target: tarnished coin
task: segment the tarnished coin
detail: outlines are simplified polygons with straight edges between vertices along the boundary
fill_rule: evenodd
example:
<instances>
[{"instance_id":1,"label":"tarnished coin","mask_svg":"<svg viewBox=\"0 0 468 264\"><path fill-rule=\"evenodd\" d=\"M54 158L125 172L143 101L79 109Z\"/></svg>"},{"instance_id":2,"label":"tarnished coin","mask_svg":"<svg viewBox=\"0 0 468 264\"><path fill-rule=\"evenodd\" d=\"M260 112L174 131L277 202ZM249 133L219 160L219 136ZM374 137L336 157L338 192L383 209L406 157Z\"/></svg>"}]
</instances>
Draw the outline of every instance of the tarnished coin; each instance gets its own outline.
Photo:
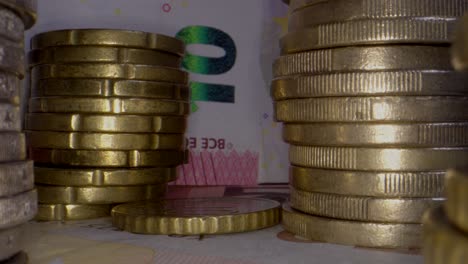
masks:
<instances>
[{"instance_id":1,"label":"tarnished coin","mask_svg":"<svg viewBox=\"0 0 468 264\"><path fill-rule=\"evenodd\" d=\"M94 205L72 204L39 204L38 210L38 214L36 215L35 219L39 221L70 221L92 219L110 216L112 205Z\"/></svg>"},{"instance_id":2,"label":"tarnished coin","mask_svg":"<svg viewBox=\"0 0 468 264\"><path fill-rule=\"evenodd\" d=\"M3 71L14 74L22 79L24 76L25 72L24 51L22 46L11 43L8 41L0 39L0 70Z\"/></svg>"},{"instance_id":3,"label":"tarnished coin","mask_svg":"<svg viewBox=\"0 0 468 264\"><path fill-rule=\"evenodd\" d=\"M97 115L75 114L59 114L35 113L26 115L26 129L30 130L45 131L65 131L70 132L74 131L91 132L114 132L137 133L183 133L186 131L187 123L186 117L168 116L152 116L130 115Z\"/></svg>"},{"instance_id":4,"label":"tarnished coin","mask_svg":"<svg viewBox=\"0 0 468 264\"><path fill-rule=\"evenodd\" d=\"M384 97L340 97L285 100L276 102L276 117L278 121L287 122L393 122L459 122L468 120L468 97L401 97L388 96Z\"/></svg>"},{"instance_id":5,"label":"tarnished coin","mask_svg":"<svg viewBox=\"0 0 468 264\"><path fill-rule=\"evenodd\" d=\"M468 44L468 15L465 15L459 22L457 30L456 29L455 39L452 46L451 59L453 67L457 70L462 71L468 71L468 50L467 46Z\"/></svg>"},{"instance_id":6,"label":"tarnished coin","mask_svg":"<svg viewBox=\"0 0 468 264\"><path fill-rule=\"evenodd\" d=\"M281 56L274 62L273 71L275 77L303 74L360 71L423 70L451 70L452 68L450 61L450 48L443 46L393 45L382 45L378 46L366 46L344 47L332 49L325 49Z\"/></svg>"},{"instance_id":7,"label":"tarnished coin","mask_svg":"<svg viewBox=\"0 0 468 264\"><path fill-rule=\"evenodd\" d=\"M291 207L300 211L314 215L340 219L353 220L369 222L398 223L421 223L424 212L429 209L441 205L446 200L443 198L381 198L358 196L351 196L321 193L314 193L297 190L292 188L291 192L290 203Z\"/></svg>"},{"instance_id":8,"label":"tarnished coin","mask_svg":"<svg viewBox=\"0 0 468 264\"><path fill-rule=\"evenodd\" d=\"M299 166L328 169L349 170L376 171L404 171L408 172L417 171L440 171L455 167L463 166L468 163L468 148L364 148L342 147L320 147L298 146L291 146L289 155L291 164Z\"/></svg>"},{"instance_id":9,"label":"tarnished coin","mask_svg":"<svg viewBox=\"0 0 468 264\"><path fill-rule=\"evenodd\" d=\"M20 161L22 162L6 163L0 163L0 199L4 197L8 197L17 194L25 192L34 188L34 184L33 161Z\"/></svg>"},{"instance_id":10,"label":"tarnished coin","mask_svg":"<svg viewBox=\"0 0 468 264\"><path fill-rule=\"evenodd\" d=\"M38 192L39 203L52 204L112 204L146 200L155 200L162 199L166 191L166 184L160 185L125 186L99 187L72 187L62 186L40 185L36 185Z\"/></svg>"},{"instance_id":11,"label":"tarnished coin","mask_svg":"<svg viewBox=\"0 0 468 264\"><path fill-rule=\"evenodd\" d=\"M84 97L36 97L29 100L29 111L39 113L78 113L101 114L132 114L155 115L188 115L190 110L187 102L167 100L159 100L139 98L118 98L112 97L108 98Z\"/></svg>"},{"instance_id":12,"label":"tarnished coin","mask_svg":"<svg viewBox=\"0 0 468 264\"><path fill-rule=\"evenodd\" d=\"M332 146L373 146L390 147L394 146L415 147L457 147L468 146L468 123L417 123L407 124L403 123L383 124L341 123L311 123L307 124L286 124L283 128L283 139L290 144L297 145Z\"/></svg>"},{"instance_id":13,"label":"tarnished coin","mask_svg":"<svg viewBox=\"0 0 468 264\"><path fill-rule=\"evenodd\" d=\"M31 190L26 192L3 198L0 198L0 229L4 229L12 227L26 222L32 219L36 215L37 211L37 200L38 196L36 190Z\"/></svg>"},{"instance_id":14,"label":"tarnished coin","mask_svg":"<svg viewBox=\"0 0 468 264\"><path fill-rule=\"evenodd\" d=\"M71 132L32 131L27 131L26 133L29 147L36 148L74 149L89 150L164 150L168 149L177 150L182 150L185 146L185 139L184 134L150 134L136 133L132 134L126 133L93 133Z\"/></svg>"},{"instance_id":15,"label":"tarnished coin","mask_svg":"<svg viewBox=\"0 0 468 264\"><path fill-rule=\"evenodd\" d=\"M414 198L425 197L444 197L444 181L445 171L423 172L399 172L357 171L334 170L324 169L308 168L292 166L290 170L290 183L294 188L308 192L327 193L340 195L361 196L366 196L387 198L406 197Z\"/></svg>"},{"instance_id":16,"label":"tarnished coin","mask_svg":"<svg viewBox=\"0 0 468 264\"><path fill-rule=\"evenodd\" d=\"M15 105L19 105L20 103L20 96L21 82L19 78L13 74L12 74L5 72L1 72L0 70L0 100L4 101L8 101L12 104Z\"/></svg>"},{"instance_id":17,"label":"tarnished coin","mask_svg":"<svg viewBox=\"0 0 468 264\"><path fill-rule=\"evenodd\" d=\"M4 6L11 9L17 13L20 16L24 23L25 28L28 29L32 27L35 23L37 18L37 0L0 0L0 5Z\"/></svg>"},{"instance_id":18,"label":"tarnished coin","mask_svg":"<svg viewBox=\"0 0 468 264\"><path fill-rule=\"evenodd\" d=\"M21 129L21 117L20 110L19 106L7 103L4 103L0 102L0 132L11 131L20 131Z\"/></svg>"},{"instance_id":19,"label":"tarnished coin","mask_svg":"<svg viewBox=\"0 0 468 264\"><path fill-rule=\"evenodd\" d=\"M464 171L460 171L452 170L447 173L445 184L447 201L444 205L445 213L446 211L447 216L453 224L463 231L468 232L468 174Z\"/></svg>"},{"instance_id":20,"label":"tarnished coin","mask_svg":"<svg viewBox=\"0 0 468 264\"><path fill-rule=\"evenodd\" d=\"M1 262L3 264L28 264L29 262L29 258L26 252L21 252L17 254L8 259Z\"/></svg>"},{"instance_id":21,"label":"tarnished coin","mask_svg":"<svg viewBox=\"0 0 468 264\"><path fill-rule=\"evenodd\" d=\"M146 81L112 79L43 79L31 85L31 97L67 96L71 96L75 97L80 96L103 97L136 97L161 99L180 100L189 101L190 89L186 86L173 83Z\"/></svg>"},{"instance_id":22,"label":"tarnished coin","mask_svg":"<svg viewBox=\"0 0 468 264\"><path fill-rule=\"evenodd\" d=\"M180 165L184 162L185 155L184 151L177 151L173 150L161 151L152 150L146 151L131 150L127 151L109 151L87 150L70 150L48 149L30 149L30 155L36 164L45 164L62 165L88 167L168 167Z\"/></svg>"},{"instance_id":23,"label":"tarnished coin","mask_svg":"<svg viewBox=\"0 0 468 264\"><path fill-rule=\"evenodd\" d=\"M273 80L271 87L272 95L275 100L281 100L297 98L328 97L341 97L345 96L349 97L360 96L396 96L449 95L464 95L468 94L468 89L466 89L466 83L468 83L468 76L461 73L450 71L432 71L393 71L371 72L359 72L309 75L305 76L295 76Z\"/></svg>"},{"instance_id":24,"label":"tarnished coin","mask_svg":"<svg viewBox=\"0 0 468 264\"><path fill-rule=\"evenodd\" d=\"M25 135L21 133L0 133L0 162L9 162L20 161L26 159L26 146Z\"/></svg>"},{"instance_id":25,"label":"tarnished coin","mask_svg":"<svg viewBox=\"0 0 468 264\"><path fill-rule=\"evenodd\" d=\"M22 45L24 38L24 25L19 16L10 9L6 8L1 5L2 1L0 1L0 38L9 40L18 44Z\"/></svg>"},{"instance_id":26,"label":"tarnished coin","mask_svg":"<svg viewBox=\"0 0 468 264\"><path fill-rule=\"evenodd\" d=\"M280 222L280 203L272 200L253 198L244 198L225 197L221 198L203 198L185 199L167 200L160 202L144 202L119 205L112 209L112 217L113 225L120 229L135 233L152 234L200 235L205 234L220 234L246 232L265 228L276 225Z\"/></svg>"},{"instance_id":27,"label":"tarnished coin","mask_svg":"<svg viewBox=\"0 0 468 264\"><path fill-rule=\"evenodd\" d=\"M125 47L149 49L165 51L183 56L185 51L185 46L183 42L175 38L163 35L138 31L110 29L72 29L68 30L63 30L46 32L35 36L31 39L31 49L41 49L52 46L108 46Z\"/></svg>"},{"instance_id":28,"label":"tarnished coin","mask_svg":"<svg viewBox=\"0 0 468 264\"><path fill-rule=\"evenodd\" d=\"M177 176L177 170L175 167L169 168L154 168L132 169L81 169L40 167L36 166L34 169L35 179L35 183L43 184L65 186L94 186L98 187L113 186L149 185L160 184L170 182L176 180Z\"/></svg>"},{"instance_id":29,"label":"tarnished coin","mask_svg":"<svg viewBox=\"0 0 468 264\"><path fill-rule=\"evenodd\" d=\"M17 226L12 228L0 230L0 260L6 260L10 258L19 253L22 249L24 245L24 231L23 226Z\"/></svg>"},{"instance_id":30,"label":"tarnished coin","mask_svg":"<svg viewBox=\"0 0 468 264\"><path fill-rule=\"evenodd\" d=\"M356 246L382 248L391 248L412 249L421 247L422 239L422 226L418 224L379 223L342 220L314 216L302 213L292 209L288 204L284 204L282 212L282 225L288 231L294 234L311 240L323 242Z\"/></svg>"}]
</instances>

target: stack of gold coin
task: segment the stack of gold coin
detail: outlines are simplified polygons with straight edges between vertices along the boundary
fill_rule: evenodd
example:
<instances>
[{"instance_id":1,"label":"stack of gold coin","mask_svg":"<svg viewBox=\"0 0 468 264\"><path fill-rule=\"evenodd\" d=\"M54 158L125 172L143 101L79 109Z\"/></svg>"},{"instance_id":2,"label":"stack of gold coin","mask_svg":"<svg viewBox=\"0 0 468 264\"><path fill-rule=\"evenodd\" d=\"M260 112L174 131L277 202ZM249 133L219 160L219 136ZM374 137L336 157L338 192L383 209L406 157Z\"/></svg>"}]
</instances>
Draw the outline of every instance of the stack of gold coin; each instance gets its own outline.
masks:
<instances>
[{"instance_id":1,"label":"stack of gold coin","mask_svg":"<svg viewBox=\"0 0 468 264\"><path fill-rule=\"evenodd\" d=\"M183 42L169 36L135 31L99 29L74 29L42 33L33 37L31 41L31 50L28 55L31 75L31 96L26 120L27 138L30 154L35 162L35 181L39 196L39 207L38 220L76 220L108 216L112 205L121 203L145 200L156 200L163 197L167 183L176 179L176 167L184 162L186 119L189 112L188 74L179 69L185 48Z\"/></svg>"},{"instance_id":2,"label":"stack of gold coin","mask_svg":"<svg viewBox=\"0 0 468 264\"><path fill-rule=\"evenodd\" d=\"M37 212L37 192L34 187L33 163L27 159L25 136L22 132L22 121L20 111L21 100L20 99L21 81L25 74L24 31L34 25L36 18L37 2L29 0L0 0L0 263L11 263L13 258L23 249L23 224L32 219Z\"/></svg>"},{"instance_id":3,"label":"stack of gold coin","mask_svg":"<svg viewBox=\"0 0 468 264\"><path fill-rule=\"evenodd\" d=\"M421 246L422 216L424 211L442 203L444 170L468 163L468 91L465 86L468 79L463 75L453 71L450 61L450 43L457 20L468 7L468 0L429 0L411 1L387 0L289 0L289 33L281 39L282 56L275 61L272 88L277 120L284 123L283 137L290 145L290 169L291 202L283 208L283 225L288 231L313 240L360 246L390 248L417 248Z\"/></svg>"}]
</instances>

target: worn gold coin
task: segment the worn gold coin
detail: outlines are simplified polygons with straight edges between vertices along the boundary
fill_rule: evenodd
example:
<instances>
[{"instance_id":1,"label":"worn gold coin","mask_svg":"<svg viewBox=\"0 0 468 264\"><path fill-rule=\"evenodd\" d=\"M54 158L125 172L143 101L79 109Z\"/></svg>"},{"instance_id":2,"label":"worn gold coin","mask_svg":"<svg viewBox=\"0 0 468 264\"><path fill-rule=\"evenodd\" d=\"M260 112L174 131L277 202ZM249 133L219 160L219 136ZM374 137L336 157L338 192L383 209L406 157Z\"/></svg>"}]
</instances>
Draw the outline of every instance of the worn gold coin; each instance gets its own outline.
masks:
<instances>
[{"instance_id":1,"label":"worn gold coin","mask_svg":"<svg viewBox=\"0 0 468 264\"><path fill-rule=\"evenodd\" d=\"M3 7L0 0L0 39L5 39L16 43L20 45L24 42L24 25L19 16L10 9Z\"/></svg>"},{"instance_id":2,"label":"worn gold coin","mask_svg":"<svg viewBox=\"0 0 468 264\"><path fill-rule=\"evenodd\" d=\"M21 162L5 163L0 163L0 199L4 197L9 197L13 195L25 192L34 188L34 184L33 161L19 161Z\"/></svg>"},{"instance_id":3,"label":"worn gold coin","mask_svg":"<svg viewBox=\"0 0 468 264\"><path fill-rule=\"evenodd\" d=\"M463 166L468 162L468 148L376 148L342 147L320 147L298 146L291 145L289 155L290 161L293 165L316 168L346 170L379 171L404 171L408 172L417 171L438 171L445 170L449 168Z\"/></svg>"},{"instance_id":4,"label":"worn gold coin","mask_svg":"<svg viewBox=\"0 0 468 264\"><path fill-rule=\"evenodd\" d=\"M468 40L468 15L467 15L460 19L457 30L456 29L455 39L452 46L451 57L452 64L456 70L463 71L468 71L468 50L467 46Z\"/></svg>"},{"instance_id":5,"label":"worn gold coin","mask_svg":"<svg viewBox=\"0 0 468 264\"><path fill-rule=\"evenodd\" d=\"M183 151L169 150L160 150L162 151L152 150L143 151L135 150L122 151L86 150L71 150L49 149L30 149L30 155L36 164L43 164L62 165L88 167L168 167L180 165L184 162L185 154Z\"/></svg>"},{"instance_id":6,"label":"worn gold coin","mask_svg":"<svg viewBox=\"0 0 468 264\"><path fill-rule=\"evenodd\" d=\"M188 115L190 110L187 102L168 100L159 100L140 98L120 98L112 97L108 98L84 97L36 97L29 100L29 111L34 113L78 113L101 114L128 114L157 115Z\"/></svg>"},{"instance_id":7,"label":"worn gold coin","mask_svg":"<svg viewBox=\"0 0 468 264\"><path fill-rule=\"evenodd\" d=\"M37 18L37 0L0 0L0 5L8 8L11 9L20 16L24 23L25 28L28 29L32 27L35 23Z\"/></svg>"},{"instance_id":8,"label":"worn gold coin","mask_svg":"<svg viewBox=\"0 0 468 264\"><path fill-rule=\"evenodd\" d=\"M0 102L0 132L11 131L17 131L17 132L21 130L21 115L19 106L9 103L4 103Z\"/></svg>"},{"instance_id":9,"label":"worn gold coin","mask_svg":"<svg viewBox=\"0 0 468 264\"><path fill-rule=\"evenodd\" d=\"M26 146L25 135L22 133L10 132L12 133L0 133L0 162L9 162L20 161L26 159Z\"/></svg>"},{"instance_id":10,"label":"worn gold coin","mask_svg":"<svg viewBox=\"0 0 468 264\"><path fill-rule=\"evenodd\" d=\"M276 117L278 121L295 123L296 122L420 122L458 122L468 120L468 109L466 106L468 102L468 97L414 97L404 96L400 97L392 96L387 96L383 97L344 97L301 99L285 100L276 102Z\"/></svg>"},{"instance_id":11,"label":"worn gold coin","mask_svg":"<svg viewBox=\"0 0 468 264\"><path fill-rule=\"evenodd\" d=\"M422 228L420 224L377 223L343 220L308 215L292 209L288 204L284 204L282 212L282 225L288 231L294 234L311 240L329 243L341 244L355 246L382 248L392 248L411 249L421 247L422 237Z\"/></svg>"},{"instance_id":12,"label":"worn gold coin","mask_svg":"<svg viewBox=\"0 0 468 264\"><path fill-rule=\"evenodd\" d=\"M360 196L338 195L334 194L306 192L292 188L291 191L290 203L291 207L298 210L309 214L339 219L353 220L369 222L398 223L421 223L424 212L431 208L442 205L444 198L380 198Z\"/></svg>"},{"instance_id":13,"label":"worn gold coin","mask_svg":"<svg viewBox=\"0 0 468 264\"><path fill-rule=\"evenodd\" d=\"M39 221L70 221L91 219L105 217L109 217L112 207L111 205L99 205L69 204L39 204L38 210L38 214L36 215L35 219Z\"/></svg>"},{"instance_id":14,"label":"worn gold coin","mask_svg":"<svg viewBox=\"0 0 468 264\"><path fill-rule=\"evenodd\" d=\"M294 188L308 192L327 193L331 194L355 196L365 196L386 198L407 197L412 198L427 197L444 197L444 171L422 172L390 172L368 171L356 171L336 170L309 168L292 166L290 169L290 183Z\"/></svg>"},{"instance_id":15,"label":"worn gold coin","mask_svg":"<svg viewBox=\"0 0 468 264\"><path fill-rule=\"evenodd\" d=\"M444 205L445 212L452 223L460 229L468 233L468 174L464 171L450 170L447 174L445 184L447 201Z\"/></svg>"},{"instance_id":16,"label":"worn gold coin","mask_svg":"<svg viewBox=\"0 0 468 264\"><path fill-rule=\"evenodd\" d=\"M62 186L40 185L36 185L38 192L39 203L52 204L112 204L146 200L155 200L162 199L166 191L166 184L160 185L123 186L101 187L78 187Z\"/></svg>"},{"instance_id":17,"label":"worn gold coin","mask_svg":"<svg viewBox=\"0 0 468 264\"><path fill-rule=\"evenodd\" d=\"M27 190L29 191L12 196L0 198L0 229L5 229L22 224L32 219L36 215L37 211L37 190Z\"/></svg>"},{"instance_id":18,"label":"worn gold coin","mask_svg":"<svg viewBox=\"0 0 468 264\"><path fill-rule=\"evenodd\" d=\"M65 186L94 186L98 187L111 186L151 185L166 183L176 180L177 176L177 170L175 167L167 168L154 168L132 169L110 169L92 168L86 169L60 168L40 167L36 166L34 169L35 179L35 183L43 184Z\"/></svg>"},{"instance_id":19,"label":"worn gold coin","mask_svg":"<svg viewBox=\"0 0 468 264\"><path fill-rule=\"evenodd\" d=\"M136 149L141 150L167 150L165 149L179 150L185 148L185 139L184 134L146 134L140 133L136 134L122 133L94 133L72 132L31 131L26 132L29 147L35 148L75 149L88 150L132 150Z\"/></svg>"},{"instance_id":20,"label":"worn gold coin","mask_svg":"<svg viewBox=\"0 0 468 264\"><path fill-rule=\"evenodd\" d=\"M280 205L277 201L255 198L244 198L225 197L221 198L201 198L187 199L165 200L161 202L144 202L119 205L112 209L112 221L114 226L120 229L135 233L154 234L198 235L209 234L219 234L245 232L262 229L278 224L280 220Z\"/></svg>"},{"instance_id":21,"label":"worn gold coin","mask_svg":"<svg viewBox=\"0 0 468 264\"><path fill-rule=\"evenodd\" d=\"M24 226L16 226L16 227L5 229L0 230L0 248L3 250L0 250L0 261L8 259L12 257L21 251L24 245L25 237L24 230Z\"/></svg>"},{"instance_id":22,"label":"worn gold coin","mask_svg":"<svg viewBox=\"0 0 468 264\"><path fill-rule=\"evenodd\" d=\"M113 132L136 133L184 133L187 126L187 121L186 117L170 116L153 116L131 115L97 115L75 114L60 114L38 113L26 114L26 129L41 131L65 131L70 132L74 131L89 132Z\"/></svg>"},{"instance_id":23,"label":"worn gold coin","mask_svg":"<svg viewBox=\"0 0 468 264\"><path fill-rule=\"evenodd\" d=\"M137 31L110 29L72 29L68 30L63 30L46 32L35 36L31 39L31 49L41 49L52 46L108 46L125 47L149 49L164 51L180 55L180 56L184 55L185 50L185 46L183 42L175 38L159 34Z\"/></svg>"},{"instance_id":24,"label":"worn gold coin","mask_svg":"<svg viewBox=\"0 0 468 264\"><path fill-rule=\"evenodd\" d=\"M317 50L281 56L274 62L273 71L274 76L277 77L303 74L360 71L421 70L451 70L452 68L450 61L450 48L442 46L394 45L380 45L378 46L359 46Z\"/></svg>"}]
</instances>

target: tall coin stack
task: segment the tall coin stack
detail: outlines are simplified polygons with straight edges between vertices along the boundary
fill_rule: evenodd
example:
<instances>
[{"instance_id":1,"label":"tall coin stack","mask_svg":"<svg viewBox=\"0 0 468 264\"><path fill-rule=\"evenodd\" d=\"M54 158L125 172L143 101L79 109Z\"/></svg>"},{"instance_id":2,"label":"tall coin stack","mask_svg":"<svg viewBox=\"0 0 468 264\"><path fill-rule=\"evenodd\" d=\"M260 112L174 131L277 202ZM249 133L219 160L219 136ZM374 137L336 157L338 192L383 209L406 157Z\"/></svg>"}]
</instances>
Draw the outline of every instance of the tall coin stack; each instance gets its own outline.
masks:
<instances>
[{"instance_id":1,"label":"tall coin stack","mask_svg":"<svg viewBox=\"0 0 468 264\"><path fill-rule=\"evenodd\" d=\"M289 32L281 41L282 56L275 61L272 88L277 120L285 123L283 137L290 145L290 169L291 202L283 207L283 225L288 231L313 240L358 246L392 248L419 248L421 244L421 220L424 210L442 204L444 170L468 163L468 118L466 77L451 70L449 46L456 21L468 7L468 0L424 0L412 1L390 0L290 0Z\"/></svg>"},{"instance_id":2,"label":"tall coin stack","mask_svg":"<svg viewBox=\"0 0 468 264\"><path fill-rule=\"evenodd\" d=\"M101 29L75 29L47 32L34 36L31 41L31 50L28 56L31 74L31 95L26 123L29 152L35 163L35 180L39 198L38 220L76 220L108 216L112 205L126 202L161 199L165 193L167 183L176 179L176 167L184 162L186 119L189 112L188 74L179 69L185 49L183 42L168 36L136 31Z\"/></svg>"},{"instance_id":3,"label":"tall coin stack","mask_svg":"<svg viewBox=\"0 0 468 264\"><path fill-rule=\"evenodd\" d=\"M13 263L16 254L20 254L23 244L23 230L22 225L33 218L37 212L37 192L34 188L33 162L27 160L25 137L21 131L22 123L20 108L21 80L25 75L24 30L32 27L36 20L37 2L25 0L21 1L0 0L0 263Z\"/></svg>"}]
</instances>

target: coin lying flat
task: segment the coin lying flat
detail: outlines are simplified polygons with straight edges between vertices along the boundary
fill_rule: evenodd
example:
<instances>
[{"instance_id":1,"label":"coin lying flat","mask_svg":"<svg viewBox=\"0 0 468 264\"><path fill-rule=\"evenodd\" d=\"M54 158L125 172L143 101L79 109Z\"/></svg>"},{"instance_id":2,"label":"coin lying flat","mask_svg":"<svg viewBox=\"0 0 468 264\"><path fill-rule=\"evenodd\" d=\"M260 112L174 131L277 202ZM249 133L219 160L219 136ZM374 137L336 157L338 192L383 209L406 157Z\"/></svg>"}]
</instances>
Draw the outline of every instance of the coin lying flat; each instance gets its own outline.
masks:
<instances>
[{"instance_id":1,"label":"coin lying flat","mask_svg":"<svg viewBox=\"0 0 468 264\"><path fill-rule=\"evenodd\" d=\"M35 113L26 115L26 129L41 131L65 131L69 132L73 131L92 132L115 132L138 133L184 133L187 126L187 121L186 117L168 116L152 116L130 115L96 115L74 114L59 114Z\"/></svg>"},{"instance_id":2,"label":"coin lying flat","mask_svg":"<svg viewBox=\"0 0 468 264\"><path fill-rule=\"evenodd\" d=\"M158 151L154 150L144 151L133 150L127 151L109 151L87 150L70 150L48 149L30 149L30 155L36 164L46 164L91 167L167 167L176 166L182 164L186 154L182 151L171 151L167 150L163 151Z\"/></svg>"},{"instance_id":3,"label":"coin lying flat","mask_svg":"<svg viewBox=\"0 0 468 264\"><path fill-rule=\"evenodd\" d=\"M8 197L17 194L30 190L34 188L34 184L33 161L20 161L22 162L6 163L0 163L0 199L4 197Z\"/></svg>"},{"instance_id":4,"label":"coin lying flat","mask_svg":"<svg viewBox=\"0 0 468 264\"><path fill-rule=\"evenodd\" d=\"M457 70L462 71L468 71L468 48L466 47L468 42L468 16L464 16L459 22L457 30L456 29L455 39L452 46L451 59L453 67Z\"/></svg>"},{"instance_id":5,"label":"coin lying flat","mask_svg":"<svg viewBox=\"0 0 468 264\"><path fill-rule=\"evenodd\" d=\"M113 98L69 97L36 97L29 100L29 112L35 112L58 113L79 113L102 114L132 114L155 115L188 115L190 110L187 102L167 100L158 100L139 98Z\"/></svg>"},{"instance_id":6,"label":"coin lying flat","mask_svg":"<svg viewBox=\"0 0 468 264\"><path fill-rule=\"evenodd\" d=\"M19 226L11 228L0 230L0 248L3 250L0 250L0 261L8 259L12 257L21 251L24 244L24 231L23 226Z\"/></svg>"},{"instance_id":7,"label":"coin lying flat","mask_svg":"<svg viewBox=\"0 0 468 264\"><path fill-rule=\"evenodd\" d=\"M383 248L401 248L405 249L414 248L419 248L422 241L422 228L420 224L412 224L378 223L342 220L320 217L304 214L292 209L289 205L285 204L282 211L282 225L287 231L307 239L332 243L356 246Z\"/></svg>"},{"instance_id":8,"label":"coin lying flat","mask_svg":"<svg viewBox=\"0 0 468 264\"><path fill-rule=\"evenodd\" d=\"M308 168L292 166L290 170L290 185L296 189L308 192L327 193L339 195L362 196L366 196L386 198L407 197L415 198L426 197L444 197L444 181L445 171L423 172L386 172L350 171Z\"/></svg>"},{"instance_id":9,"label":"coin lying flat","mask_svg":"<svg viewBox=\"0 0 468 264\"><path fill-rule=\"evenodd\" d=\"M22 252L19 253L6 260L2 261L2 264L28 264L29 262L29 258L27 254L28 253Z\"/></svg>"},{"instance_id":10,"label":"coin lying flat","mask_svg":"<svg viewBox=\"0 0 468 264\"><path fill-rule=\"evenodd\" d=\"M36 190L33 190L18 194L4 198L0 198L0 229L4 229L12 227L26 222L32 219L36 215L37 211L37 198L38 198Z\"/></svg>"},{"instance_id":11,"label":"coin lying flat","mask_svg":"<svg viewBox=\"0 0 468 264\"><path fill-rule=\"evenodd\" d=\"M8 41L0 39L0 70L3 71L14 74L20 78L23 78L25 73L24 51L22 46L13 44Z\"/></svg>"},{"instance_id":12,"label":"coin lying flat","mask_svg":"<svg viewBox=\"0 0 468 264\"><path fill-rule=\"evenodd\" d=\"M466 88L468 77L461 73L450 71L384 71L382 72L360 72L325 74L319 74L304 76L297 76L273 80L271 87L272 95L275 100L291 99L296 98L358 96L379 96L384 95L388 96L427 95L466 95L468 92Z\"/></svg>"},{"instance_id":13,"label":"coin lying flat","mask_svg":"<svg viewBox=\"0 0 468 264\"><path fill-rule=\"evenodd\" d=\"M110 79L45 79L31 85L31 97L61 96L74 96L109 97L130 97L153 98L162 99L181 100L188 101L190 92L188 86L170 83L147 81L111 79Z\"/></svg>"},{"instance_id":14,"label":"coin lying flat","mask_svg":"<svg viewBox=\"0 0 468 264\"><path fill-rule=\"evenodd\" d=\"M26 143L24 134L20 133L0 133L0 162L7 162L18 161L26 159Z\"/></svg>"},{"instance_id":15,"label":"coin lying flat","mask_svg":"<svg viewBox=\"0 0 468 264\"><path fill-rule=\"evenodd\" d=\"M398 123L390 124L373 124L351 123L311 123L309 124L286 124L283 128L283 139L290 144L299 145L330 146L375 146L390 147L394 146L417 147L457 147L468 146L468 123L425 123L419 124L415 123L411 124Z\"/></svg>"},{"instance_id":16,"label":"coin lying flat","mask_svg":"<svg viewBox=\"0 0 468 264\"><path fill-rule=\"evenodd\" d=\"M36 185L38 192L38 197L39 203L52 204L112 204L146 200L155 200L162 199L166 191L166 184L160 185L125 186L99 187L74 187L62 186L40 185Z\"/></svg>"},{"instance_id":17,"label":"coin lying flat","mask_svg":"<svg viewBox=\"0 0 468 264\"><path fill-rule=\"evenodd\" d=\"M21 129L21 117L20 110L19 106L13 104L0 102L0 132L11 131L20 131Z\"/></svg>"},{"instance_id":18,"label":"coin lying flat","mask_svg":"<svg viewBox=\"0 0 468 264\"><path fill-rule=\"evenodd\" d=\"M39 204L38 213L35 218L36 220L41 221L70 221L92 219L111 216L110 214L112 207L111 205L94 205L72 204Z\"/></svg>"},{"instance_id":19,"label":"coin lying flat","mask_svg":"<svg viewBox=\"0 0 468 264\"><path fill-rule=\"evenodd\" d=\"M468 174L464 171L458 171L452 170L447 173L445 184L446 190L447 203L444 204L444 208L447 216L453 224L463 231L468 232L468 192L467 194L468 186Z\"/></svg>"},{"instance_id":20,"label":"coin lying flat","mask_svg":"<svg viewBox=\"0 0 468 264\"><path fill-rule=\"evenodd\" d=\"M35 183L64 186L94 186L98 187L113 186L151 185L170 182L176 180L177 176L177 170L175 167L169 168L155 168L133 169L81 169L59 168L54 168L40 167L36 166L34 169L35 179Z\"/></svg>"},{"instance_id":21,"label":"coin lying flat","mask_svg":"<svg viewBox=\"0 0 468 264\"><path fill-rule=\"evenodd\" d=\"M18 43L23 43L24 39L24 25L19 16L11 10L2 6L0 0L0 38L5 39Z\"/></svg>"},{"instance_id":22,"label":"coin lying flat","mask_svg":"<svg viewBox=\"0 0 468 264\"><path fill-rule=\"evenodd\" d=\"M290 203L291 207L302 212L314 215L339 219L353 220L369 222L400 223L421 223L424 212L429 209L441 205L446 200L443 198L381 198L358 196L350 196L320 193L314 193L297 190L292 188L291 192Z\"/></svg>"},{"instance_id":23,"label":"coin lying flat","mask_svg":"<svg viewBox=\"0 0 468 264\"><path fill-rule=\"evenodd\" d=\"M468 102L468 97L414 97L404 96L400 97L387 96L383 97L344 97L301 99L286 100L275 102L277 121L290 122L390 122L455 122L466 121L468 118L466 106Z\"/></svg>"},{"instance_id":24,"label":"coin lying flat","mask_svg":"<svg viewBox=\"0 0 468 264\"><path fill-rule=\"evenodd\" d=\"M318 50L281 56L274 62L273 71L275 77L303 74L359 71L410 70L451 70L450 57L450 48L442 46L394 45L390 45L382 46L366 46L346 47Z\"/></svg>"},{"instance_id":25,"label":"coin lying flat","mask_svg":"<svg viewBox=\"0 0 468 264\"><path fill-rule=\"evenodd\" d=\"M30 28L35 24L37 17L37 0L0 0L0 5L11 9L17 13L20 16L24 23L25 29L29 29Z\"/></svg>"},{"instance_id":26,"label":"coin lying flat","mask_svg":"<svg viewBox=\"0 0 468 264\"><path fill-rule=\"evenodd\" d=\"M127 47L147 49L159 50L177 54L181 56L184 55L185 50L185 46L183 42L175 38L163 35L137 31L109 29L74 29L70 30L63 30L47 32L34 36L31 40L31 49L41 49L52 46L106 46Z\"/></svg>"},{"instance_id":27,"label":"coin lying flat","mask_svg":"<svg viewBox=\"0 0 468 264\"><path fill-rule=\"evenodd\" d=\"M391 19L377 19L357 20L316 25L305 28L299 26L293 29L298 29L288 34L281 39L281 50L283 54L300 52L316 49L328 48L344 46L387 44L450 44L455 30L456 23L456 19L445 20L441 19L419 18L401 18L397 19L393 18Z\"/></svg>"},{"instance_id":28,"label":"coin lying flat","mask_svg":"<svg viewBox=\"0 0 468 264\"><path fill-rule=\"evenodd\" d=\"M445 170L449 168L463 166L468 162L468 148L364 148L342 147L320 147L298 146L291 145L289 155L290 161L293 165L327 169L352 170L373 171L405 171L409 172L416 171L438 171Z\"/></svg>"},{"instance_id":29,"label":"coin lying flat","mask_svg":"<svg viewBox=\"0 0 468 264\"><path fill-rule=\"evenodd\" d=\"M146 202L125 204L116 206L112 210L112 221L114 226L120 229L135 233L152 234L199 235L206 234L219 234L243 232L257 230L273 226L279 223L280 219L280 205L277 201L255 198L244 198L224 197L222 198L205 198L166 200L159 202Z\"/></svg>"},{"instance_id":30,"label":"coin lying flat","mask_svg":"<svg viewBox=\"0 0 468 264\"><path fill-rule=\"evenodd\" d=\"M103 133L59 132L41 131L26 131L29 146L35 148L75 149L88 150L132 150L136 149L141 150L163 150L167 149L180 150L185 147L185 139L184 134L153 134Z\"/></svg>"}]
</instances>

